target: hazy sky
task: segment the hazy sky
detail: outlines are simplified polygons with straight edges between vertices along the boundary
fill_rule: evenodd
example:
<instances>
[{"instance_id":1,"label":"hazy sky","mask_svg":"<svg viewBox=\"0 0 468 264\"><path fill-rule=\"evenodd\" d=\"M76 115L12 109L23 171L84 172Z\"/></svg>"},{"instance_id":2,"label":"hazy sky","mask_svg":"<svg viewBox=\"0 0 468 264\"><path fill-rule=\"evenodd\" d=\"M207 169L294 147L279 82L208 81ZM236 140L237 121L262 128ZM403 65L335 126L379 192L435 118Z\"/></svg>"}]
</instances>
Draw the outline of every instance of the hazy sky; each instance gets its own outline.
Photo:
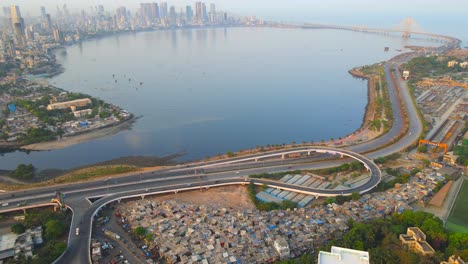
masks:
<instances>
[{"instance_id":1,"label":"hazy sky","mask_svg":"<svg viewBox=\"0 0 468 264\"><path fill-rule=\"evenodd\" d=\"M414 18L421 27L428 32L450 34L461 38L468 42L468 31L466 27L468 20L467 12L468 8L468 0L210 0L206 0L205 3L215 3L218 10L224 10L239 15L252 15L269 20L285 22L307 22L352 25L365 25L371 27L394 27L405 18L410 16ZM160 2L161 0L27 0L0 0L0 6L19 5L22 13L23 17L39 15L41 5L46 6L48 13L55 14L57 6L67 5L69 9L77 11L101 4L104 5L106 11L113 13L118 6L125 6L132 10L136 10L141 2ZM183 0L168 0L168 5L175 5L177 9L188 4L193 5L195 1Z\"/></svg>"},{"instance_id":2,"label":"hazy sky","mask_svg":"<svg viewBox=\"0 0 468 264\"><path fill-rule=\"evenodd\" d=\"M426 14L433 13L435 16L438 12L447 14L454 13L462 14L468 10L468 1L464 0L280 0L215 0L204 2L209 3L216 3L219 8L245 14L257 14L284 15L284 13L293 14L295 13L330 14L368 13L419 14ZM44 5L55 12L55 6L60 5L67 4L70 9L80 9L95 5L102 4L110 9L114 9L118 6L125 6L135 8L142 2L155 2L150 0L142 1L136 0L42 0L1 0L2 5L9 5L14 4L19 5L25 14L35 15L39 13L39 6ZM196 1L178 0L176 1L166 1L176 6L180 6L188 4L192 4Z\"/></svg>"}]
</instances>

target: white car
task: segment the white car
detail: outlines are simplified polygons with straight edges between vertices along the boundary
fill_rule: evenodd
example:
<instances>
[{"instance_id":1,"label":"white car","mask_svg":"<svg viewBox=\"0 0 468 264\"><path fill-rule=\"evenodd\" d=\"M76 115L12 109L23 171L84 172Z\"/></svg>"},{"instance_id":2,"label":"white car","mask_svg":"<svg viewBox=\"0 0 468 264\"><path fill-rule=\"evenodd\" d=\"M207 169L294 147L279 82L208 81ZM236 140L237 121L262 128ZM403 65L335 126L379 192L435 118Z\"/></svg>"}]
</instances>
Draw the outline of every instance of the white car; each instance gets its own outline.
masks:
<instances>
[{"instance_id":1,"label":"white car","mask_svg":"<svg viewBox=\"0 0 468 264\"><path fill-rule=\"evenodd\" d=\"M2 206L5 207L9 205L9 203L3 203Z\"/></svg>"},{"instance_id":2,"label":"white car","mask_svg":"<svg viewBox=\"0 0 468 264\"><path fill-rule=\"evenodd\" d=\"M77 236L78 236L80 232L80 229L78 228L77 227L75 231L76 235Z\"/></svg>"}]
</instances>

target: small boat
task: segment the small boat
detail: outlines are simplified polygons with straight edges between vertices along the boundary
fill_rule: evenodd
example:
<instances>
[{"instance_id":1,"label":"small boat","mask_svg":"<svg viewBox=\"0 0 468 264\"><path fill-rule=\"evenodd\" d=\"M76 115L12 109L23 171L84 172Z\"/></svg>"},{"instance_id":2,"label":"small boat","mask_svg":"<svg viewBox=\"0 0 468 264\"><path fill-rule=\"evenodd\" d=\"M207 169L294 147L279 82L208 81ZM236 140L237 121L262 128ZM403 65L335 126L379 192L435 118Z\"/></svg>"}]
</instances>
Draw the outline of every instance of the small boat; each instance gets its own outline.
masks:
<instances>
[{"instance_id":1,"label":"small boat","mask_svg":"<svg viewBox=\"0 0 468 264\"><path fill-rule=\"evenodd\" d=\"M129 83L131 80L131 78L129 78Z\"/></svg>"},{"instance_id":2,"label":"small boat","mask_svg":"<svg viewBox=\"0 0 468 264\"><path fill-rule=\"evenodd\" d=\"M144 84L142 83L144 82L140 82L140 85Z\"/></svg>"},{"instance_id":3,"label":"small boat","mask_svg":"<svg viewBox=\"0 0 468 264\"><path fill-rule=\"evenodd\" d=\"M389 47L384 47L384 51L389 51Z\"/></svg>"},{"instance_id":4,"label":"small boat","mask_svg":"<svg viewBox=\"0 0 468 264\"><path fill-rule=\"evenodd\" d=\"M115 83L117 83L117 80L115 80Z\"/></svg>"}]
</instances>

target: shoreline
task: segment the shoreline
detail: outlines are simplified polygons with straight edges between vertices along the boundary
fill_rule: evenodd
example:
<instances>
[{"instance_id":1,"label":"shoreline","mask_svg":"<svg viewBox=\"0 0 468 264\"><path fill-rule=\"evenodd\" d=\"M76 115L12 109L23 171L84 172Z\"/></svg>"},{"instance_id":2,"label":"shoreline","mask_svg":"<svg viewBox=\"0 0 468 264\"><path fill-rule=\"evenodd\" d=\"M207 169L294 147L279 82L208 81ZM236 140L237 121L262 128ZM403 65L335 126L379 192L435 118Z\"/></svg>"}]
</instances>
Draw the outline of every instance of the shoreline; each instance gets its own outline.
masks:
<instances>
[{"instance_id":1,"label":"shoreline","mask_svg":"<svg viewBox=\"0 0 468 264\"><path fill-rule=\"evenodd\" d=\"M104 127L98 128L88 131L84 131L80 133L75 135L65 136L54 141L43 142L26 145L18 147L20 150L33 151L43 151L54 150L69 147L81 143L105 137L114 135L122 131L130 129L132 125L138 118L132 115L130 118L126 119L114 124L110 124Z\"/></svg>"},{"instance_id":2,"label":"shoreline","mask_svg":"<svg viewBox=\"0 0 468 264\"><path fill-rule=\"evenodd\" d=\"M129 119L121 121L116 124L111 124L105 127L95 129L88 131L84 131L79 134L67 136L54 141L36 143L28 145L14 144L1 144L0 149L8 151L22 150L27 151L37 151L54 150L68 147L76 144L116 134L122 131L130 128L132 123L137 119L133 116ZM343 140L346 138L361 132L369 125L370 118L375 112L376 93L374 79L370 76L366 75L358 70L361 66L357 66L347 72L354 77L367 80L367 102L361 125L354 131L348 134L342 136ZM185 28L155 28L142 30L132 31L113 32L106 34L90 36L80 41L53 48L55 49L65 48L91 40L104 38L114 36L144 32L172 30L206 28L241 27L262 27L281 28L285 26L284 24L271 23L273 24L257 25L250 26L240 25L219 26L211 27L196 26ZM48 76L47 75L38 77L48 82L51 77L61 74L66 70L59 64L55 62L55 74ZM235 151L236 156L248 153L255 153L259 151L253 148L242 151ZM337 141L324 140L321 144L332 144ZM453 41L458 39L452 37L444 36L444 37ZM303 28L305 27L294 25L288 25L294 28ZM208 159L218 159L220 155L215 155ZM290 144L282 147L287 148ZM300 143L296 145L302 145Z\"/></svg>"}]
</instances>

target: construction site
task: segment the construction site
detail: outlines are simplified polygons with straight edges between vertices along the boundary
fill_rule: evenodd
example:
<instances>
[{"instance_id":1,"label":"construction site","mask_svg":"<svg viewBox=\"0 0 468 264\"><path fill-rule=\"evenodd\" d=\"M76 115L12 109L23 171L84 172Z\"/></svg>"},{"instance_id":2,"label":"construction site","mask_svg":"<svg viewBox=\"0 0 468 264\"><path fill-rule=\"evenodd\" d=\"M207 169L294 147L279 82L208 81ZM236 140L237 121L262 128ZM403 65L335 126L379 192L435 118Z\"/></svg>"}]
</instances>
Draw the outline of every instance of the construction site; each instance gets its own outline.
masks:
<instances>
[{"instance_id":1,"label":"construction site","mask_svg":"<svg viewBox=\"0 0 468 264\"><path fill-rule=\"evenodd\" d=\"M419 140L419 147L428 146L420 149L426 151L431 159L435 159L447 156L454 155L449 152L452 148L463 137L462 133L464 129L467 118L467 105L468 77L461 80L454 80L449 76L444 76L439 78L425 78L415 84L414 94L419 108L421 109L426 124L431 128L424 139Z\"/></svg>"}]
</instances>

